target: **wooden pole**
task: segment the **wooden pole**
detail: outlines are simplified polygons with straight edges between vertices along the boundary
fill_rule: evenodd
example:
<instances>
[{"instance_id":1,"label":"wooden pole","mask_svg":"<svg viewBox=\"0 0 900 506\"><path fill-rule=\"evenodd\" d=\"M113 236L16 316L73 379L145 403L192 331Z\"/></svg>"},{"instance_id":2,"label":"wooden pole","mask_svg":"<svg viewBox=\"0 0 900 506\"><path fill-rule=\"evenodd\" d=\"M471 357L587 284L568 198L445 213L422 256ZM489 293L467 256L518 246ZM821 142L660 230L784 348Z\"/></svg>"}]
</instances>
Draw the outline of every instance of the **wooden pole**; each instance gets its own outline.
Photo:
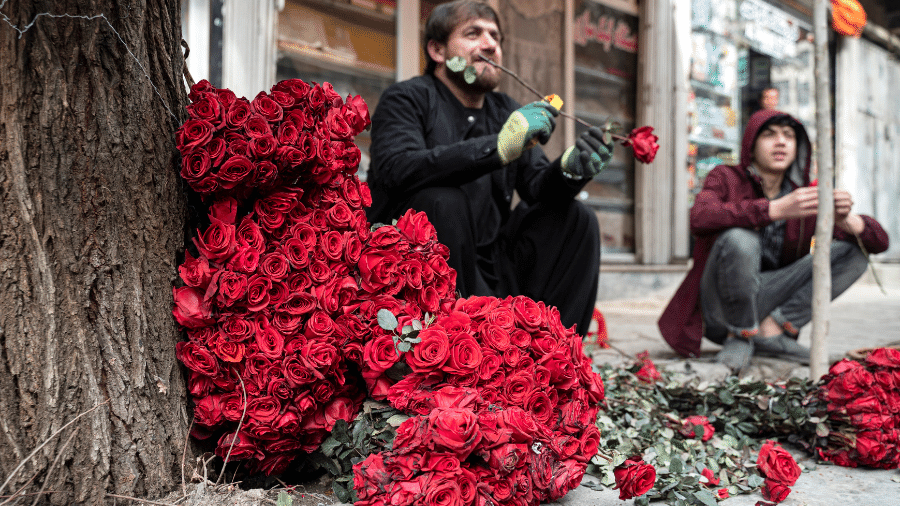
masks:
<instances>
[{"instance_id":1,"label":"wooden pole","mask_svg":"<svg viewBox=\"0 0 900 506\"><path fill-rule=\"evenodd\" d=\"M829 25L829 0L816 0L814 14L816 104L817 125L818 204L818 211L813 258L813 282L811 350L810 376L814 381L820 378L828 371L828 355L827 342L831 295L830 247L834 222L833 181L832 125L830 95L830 63L828 51Z\"/></svg>"}]
</instances>

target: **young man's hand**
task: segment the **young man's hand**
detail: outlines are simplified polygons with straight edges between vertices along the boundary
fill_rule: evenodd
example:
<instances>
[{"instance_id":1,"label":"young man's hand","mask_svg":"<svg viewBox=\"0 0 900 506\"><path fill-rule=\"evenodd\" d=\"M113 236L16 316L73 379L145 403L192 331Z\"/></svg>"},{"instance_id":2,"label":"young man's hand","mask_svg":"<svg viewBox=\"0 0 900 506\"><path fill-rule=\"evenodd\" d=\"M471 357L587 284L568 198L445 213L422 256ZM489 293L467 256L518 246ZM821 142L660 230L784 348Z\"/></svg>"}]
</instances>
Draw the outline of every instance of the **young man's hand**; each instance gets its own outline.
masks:
<instances>
[{"instance_id":1,"label":"young man's hand","mask_svg":"<svg viewBox=\"0 0 900 506\"><path fill-rule=\"evenodd\" d=\"M591 179L606 168L612 156L612 145L608 146L602 141L603 133L599 127L593 127L581 134L575 144L567 149L561 157L561 167L563 174L572 179Z\"/></svg>"},{"instance_id":2,"label":"young man's hand","mask_svg":"<svg viewBox=\"0 0 900 506\"><path fill-rule=\"evenodd\" d=\"M786 195L777 199L771 201L769 207L769 215L773 221L788 219L802 218L817 215L818 197L816 187L800 187Z\"/></svg>"},{"instance_id":3,"label":"young man's hand","mask_svg":"<svg viewBox=\"0 0 900 506\"><path fill-rule=\"evenodd\" d=\"M834 190L834 201L835 225L848 233L857 234L861 233L865 225L863 219L852 212L853 201L850 193L845 190Z\"/></svg>"},{"instance_id":4,"label":"young man's hand","mask_svg":"<svg viewBox=\"0 0 900 506\"><path fill-rule=\"evenodd\" d=\"M533 147L529 144L535 138L543 144L548 141L555 127L555 118L560 112L546 101L537 101L521 107L512 113L503 126L498 136L497 144L501 162L505 165L518 158L528 148Z\"/></svg>"}]
</instances>

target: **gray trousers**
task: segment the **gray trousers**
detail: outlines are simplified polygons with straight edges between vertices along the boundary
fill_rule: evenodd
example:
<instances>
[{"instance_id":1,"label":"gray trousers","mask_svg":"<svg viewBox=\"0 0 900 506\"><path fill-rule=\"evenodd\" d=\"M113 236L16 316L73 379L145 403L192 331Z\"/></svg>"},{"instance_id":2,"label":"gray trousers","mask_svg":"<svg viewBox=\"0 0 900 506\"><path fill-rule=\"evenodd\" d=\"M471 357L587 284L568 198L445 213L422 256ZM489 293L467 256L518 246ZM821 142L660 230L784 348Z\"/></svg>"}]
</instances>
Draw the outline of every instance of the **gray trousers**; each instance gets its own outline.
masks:
<instances>
[{"instance_id":1,"label":"gray trousers","mask_svg":"<svg viewBox=\"0 0 900 506\"><path fill-rule=\"evenodd\" d=\"M761 243L759 234L752 229L733 228L721 233L712 247L701 281L701 306L705 327L705 336L720 345L729 333L747 337L758 334L759 321L770 315L788 334L795 333L812 319L812 255L807 255L791 264L774 270L761 271ZM854 283L867 269L867 258L856 244L844 241L832 241L831 248L832 299L836 298Z\"/></svg>"}]
</instances>

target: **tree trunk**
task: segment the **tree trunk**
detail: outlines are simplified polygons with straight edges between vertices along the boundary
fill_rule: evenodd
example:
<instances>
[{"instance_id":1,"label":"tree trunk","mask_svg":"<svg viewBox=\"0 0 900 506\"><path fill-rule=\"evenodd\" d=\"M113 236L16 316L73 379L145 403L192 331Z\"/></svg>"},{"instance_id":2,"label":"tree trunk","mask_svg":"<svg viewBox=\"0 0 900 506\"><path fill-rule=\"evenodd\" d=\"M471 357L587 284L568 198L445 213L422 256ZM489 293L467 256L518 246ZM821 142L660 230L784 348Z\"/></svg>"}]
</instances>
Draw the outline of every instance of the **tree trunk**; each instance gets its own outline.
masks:
<instances>
[{"instance_id":1,"label":"tree trunk","mask_svg":"<svg viewBox=\"0 0 900 506\"><path fill-rule=\"evenodd\" d=\"M12 1L1 9L10 21L0 21L0 272L0 482L5 481L26 456L77 415L106 402L53 438L11 478L1 495L12 494L31 480L24 493L44 492L41 504L106 503L105 494L152 496L165 493L181 482L180 466L188 422L184 381L173 350L179 334L171 315L171 290L177 275L176 262L184 245L185 201L172 134L182 119L186 96L182 78L180 8L178 0L150 0L122 3L97 0Z\"/></svg>"}]
</instances>

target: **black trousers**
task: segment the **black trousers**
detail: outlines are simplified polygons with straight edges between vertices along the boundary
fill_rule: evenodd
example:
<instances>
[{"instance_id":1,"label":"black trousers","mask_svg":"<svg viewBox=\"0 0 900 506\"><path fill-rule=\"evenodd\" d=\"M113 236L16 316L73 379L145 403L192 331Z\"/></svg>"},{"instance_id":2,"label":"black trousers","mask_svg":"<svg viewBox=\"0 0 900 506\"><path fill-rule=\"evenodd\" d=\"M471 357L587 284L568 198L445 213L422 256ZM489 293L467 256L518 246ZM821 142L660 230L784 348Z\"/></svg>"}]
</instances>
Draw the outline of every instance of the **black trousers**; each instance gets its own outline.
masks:
<instances>
[{"instance_id":1,"label":"black trousers","mask_svg":"<svg viewBox=\"0 0 900 506\"><path fill-rule=\"evenodd\" d=\"M438 240L449 248L449 265L457 271L457 288L463 297L474 295L491 295L499 297L522 295L558 308L562 323L567 327L576 324L576 331L584 335L589 327L597 294L600 257L600 230L595 214L580 202L573 199L558 203L519 204L512 212L509 220L501 226L499 236L492 244L479 247L476 242L476 231L479 226L479 217L472 215L467 194L458 188L437 187L424 189L407 202L405 208L425 212L437 232Z\"/></svg>"}]
</instances>

